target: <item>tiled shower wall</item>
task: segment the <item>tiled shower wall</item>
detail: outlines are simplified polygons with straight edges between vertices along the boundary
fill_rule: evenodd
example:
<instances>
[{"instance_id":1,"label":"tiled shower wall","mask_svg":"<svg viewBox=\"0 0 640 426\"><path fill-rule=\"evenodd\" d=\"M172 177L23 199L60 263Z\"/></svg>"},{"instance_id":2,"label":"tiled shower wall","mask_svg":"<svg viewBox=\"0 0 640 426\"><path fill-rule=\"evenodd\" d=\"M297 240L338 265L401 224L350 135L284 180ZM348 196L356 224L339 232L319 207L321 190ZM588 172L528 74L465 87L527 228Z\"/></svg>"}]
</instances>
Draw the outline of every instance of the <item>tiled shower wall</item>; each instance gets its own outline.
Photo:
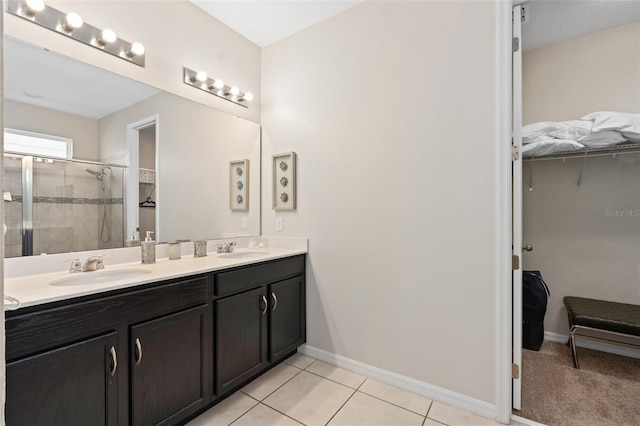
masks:
<instances>
[{"instance_id":1,"label":"tiled shower wall","mask_svg":"<svg viewBox=\"0 0 640 426\"><path fill-rule=\"evenodd\" d=\"M85 167L91 170L100 171L102 167L95 165L57 162L52 164L42 163L34 163L33 184L34 255L46 253L57 253L119 247L123 247L123 171L119 168L113 168L107 172L105 179L107 219L109 232L104 234L104 241L100 240L103 220L103 193L101 185L97 178L84 170ZM20 230L22 226L21 166L20 160L5 159L5 191L11 191L13 201L5 203L5 222L8 229L5 241L5 257L13 257L22 255L22 246Z\"/></svg>"}]
</instances>

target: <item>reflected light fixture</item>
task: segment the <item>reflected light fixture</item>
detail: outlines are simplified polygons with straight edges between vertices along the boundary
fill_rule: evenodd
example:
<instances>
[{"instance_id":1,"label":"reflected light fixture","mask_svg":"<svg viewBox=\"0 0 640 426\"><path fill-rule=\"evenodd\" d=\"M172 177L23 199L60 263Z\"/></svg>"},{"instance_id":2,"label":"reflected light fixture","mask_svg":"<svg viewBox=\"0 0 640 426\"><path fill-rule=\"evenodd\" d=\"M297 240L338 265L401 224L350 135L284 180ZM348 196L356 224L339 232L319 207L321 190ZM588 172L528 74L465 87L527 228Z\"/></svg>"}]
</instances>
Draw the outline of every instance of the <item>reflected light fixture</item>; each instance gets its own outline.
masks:
<instances>
[{"instance_id":1,"label":"reflected light fixture","mask_svg":"<svg viewBox=\"0 0 640 426\"><path fill-rule=\"evenodd\" d=\"M82 19L78 13L73 12L65 13L45 4L43 0L7 0L7 12L66 36L140 66L145 67L145 50L143 45L139 43L130 43L116 36L115 32L110 29L103 30L88 24Z\"/></svg>"},{"instance_id":2,"label":"reflected light fixture","mask_svg":"<svg viewBox=\"0 0 640 426\"><path fill-rule=\"evenodd\" d=\"M25 15L32 17L36 15L37 13L42 11L45 7L44 0L25 0L24 6L22 10Z\"/></svg>"},{"instance_id":3,"label":"reflected light fixture","mask_svg":"<svg viewBox=\"0 0 640 426\"><path fill-rule=\"evenodd\" d=\"M82 27L83 23L84 23L81 17L77 13L71 12L66 15L66 16L64 21L62 25L63 30L67 32L71 32L78 28Z\"/></svg>"},{"instance_id":4,"label":"reflected light fixture","mask_svg":"<svg viewBox=\"0 0 640 426\"><path fill-rule=\"evenodd\" d=\"M116 33L110 29L106 29L102 31L100 35L96 40L99 45L104 46L110 43L114 43L117 39Z\"/></svg>"},{"instance_id":5,"label":"reflected light fixture","mask_svg":"<svg viewBox=\"0 0 640 426\"><path fill-rule=\"evenodd\" d=\"M248 108L247 103L253 100L253 95L249 92L243 92L236 86L228 86L221 80L208 77L206 73L202 71L197 71L184 67L183 68L183 82L186 84L244 107Z\"/></svg>"}]
</instances>

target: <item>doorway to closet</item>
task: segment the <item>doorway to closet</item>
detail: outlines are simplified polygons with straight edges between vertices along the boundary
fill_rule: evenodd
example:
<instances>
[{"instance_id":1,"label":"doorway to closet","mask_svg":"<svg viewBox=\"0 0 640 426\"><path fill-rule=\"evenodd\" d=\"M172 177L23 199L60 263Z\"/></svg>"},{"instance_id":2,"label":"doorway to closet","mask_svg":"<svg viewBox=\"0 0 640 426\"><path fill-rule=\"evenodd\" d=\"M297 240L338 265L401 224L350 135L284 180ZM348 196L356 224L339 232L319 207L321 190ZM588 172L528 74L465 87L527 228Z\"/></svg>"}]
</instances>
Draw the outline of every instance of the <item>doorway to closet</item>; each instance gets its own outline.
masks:
<instances>
[{"instance_id":1,"label":"doorway to closet","mask_svg":"<svg viewBox=\"0 0 640 426\"><path fill-rule=\"evenodd\" d=\"M546 424L636 424L640 415L636 396L640 391L640 362L637 351L578 339L581 370L574 369L570 349L566 344L570 328L562 297L571 296L640 304L640 145L628 140L597 139L604 135L582 134L572 126L593 126L602 111L640 114L640 54L637 48L640 37L640 2L619 2L619 10L609 2L532 1L527 5L529 14L522 26L522 128L514 132L514 138L521 129L524 140L520 175L514 165L514 238L520 219L522 240L516 246L529 245L534 250L522 252L520 270L540 270L551 291L544 323L545 340L539 351L523 349L519 380L514 381L514 414ZM589 30L585 27L566 39L540 42L537 31L552 37L556 23L565 31L578 26L576 20L594 13L602 27ZM514 362L521 345L518 312L519 297L514 278ZM532 146L546 138L551 142L549 147ZM514 97L518 85L514 66ZM522 201L520 214L517 208L518 192Z\"/></svg>"}]
</instances>

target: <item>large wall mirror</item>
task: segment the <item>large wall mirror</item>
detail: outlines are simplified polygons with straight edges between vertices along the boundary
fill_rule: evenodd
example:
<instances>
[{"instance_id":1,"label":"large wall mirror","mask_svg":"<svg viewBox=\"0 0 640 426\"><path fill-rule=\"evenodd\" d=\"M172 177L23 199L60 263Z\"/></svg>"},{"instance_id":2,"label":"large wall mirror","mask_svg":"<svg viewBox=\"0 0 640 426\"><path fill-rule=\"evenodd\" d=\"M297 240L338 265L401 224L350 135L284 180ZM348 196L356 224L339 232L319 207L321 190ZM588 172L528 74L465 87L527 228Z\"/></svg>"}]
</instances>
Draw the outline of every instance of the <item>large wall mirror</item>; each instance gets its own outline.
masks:
<instances>
[{"instance_id":1,"label":"large wall mirror","mask_svg":"<svg viewBox=\"0 0 640 426\"><path fill-rule=\"evenodd\" d=\"M10 37L5 36L5 119L4 188L6 236L4 257L10 257L124 247L126 241L138 227L141 238L146 231L154 231L158 242L223 238L260 234L260 128L258 124L157 89Z\"/></svg>"}]
</instances>

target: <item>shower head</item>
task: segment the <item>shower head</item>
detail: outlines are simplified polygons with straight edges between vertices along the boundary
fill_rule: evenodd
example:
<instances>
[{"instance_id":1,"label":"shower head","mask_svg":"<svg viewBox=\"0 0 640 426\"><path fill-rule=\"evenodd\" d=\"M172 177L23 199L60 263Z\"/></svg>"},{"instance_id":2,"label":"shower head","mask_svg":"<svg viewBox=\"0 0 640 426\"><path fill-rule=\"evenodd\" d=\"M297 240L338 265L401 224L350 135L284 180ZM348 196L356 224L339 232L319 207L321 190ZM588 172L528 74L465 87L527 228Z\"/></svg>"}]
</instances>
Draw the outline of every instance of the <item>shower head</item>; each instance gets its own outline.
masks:
<instances>
[{"instance_id":1,"label":"shower head","mask_svg":"<svg viewBox=\"0 0 640 426\"><path fill-rule=\"evenodd\" d=\"M89 169L88 168L84 168L85 171L97 177L97 179L102 180L102 178L106 175L106 171L109 170L111 170L111 168L107 166L104 166L101 171L97 172Z\"/></svg>"},{"instance_id":2,"label":"shower head","mask_svg":"<svg viewBox=\"0 0 640 426\"><path fill-rule=\"evenodd\" d=\"M91 170L87 168L84 168L84 172L85 171L97 177L103 174L101 173L103 172L98 172Z\"/></svg>"}]
</instances>

